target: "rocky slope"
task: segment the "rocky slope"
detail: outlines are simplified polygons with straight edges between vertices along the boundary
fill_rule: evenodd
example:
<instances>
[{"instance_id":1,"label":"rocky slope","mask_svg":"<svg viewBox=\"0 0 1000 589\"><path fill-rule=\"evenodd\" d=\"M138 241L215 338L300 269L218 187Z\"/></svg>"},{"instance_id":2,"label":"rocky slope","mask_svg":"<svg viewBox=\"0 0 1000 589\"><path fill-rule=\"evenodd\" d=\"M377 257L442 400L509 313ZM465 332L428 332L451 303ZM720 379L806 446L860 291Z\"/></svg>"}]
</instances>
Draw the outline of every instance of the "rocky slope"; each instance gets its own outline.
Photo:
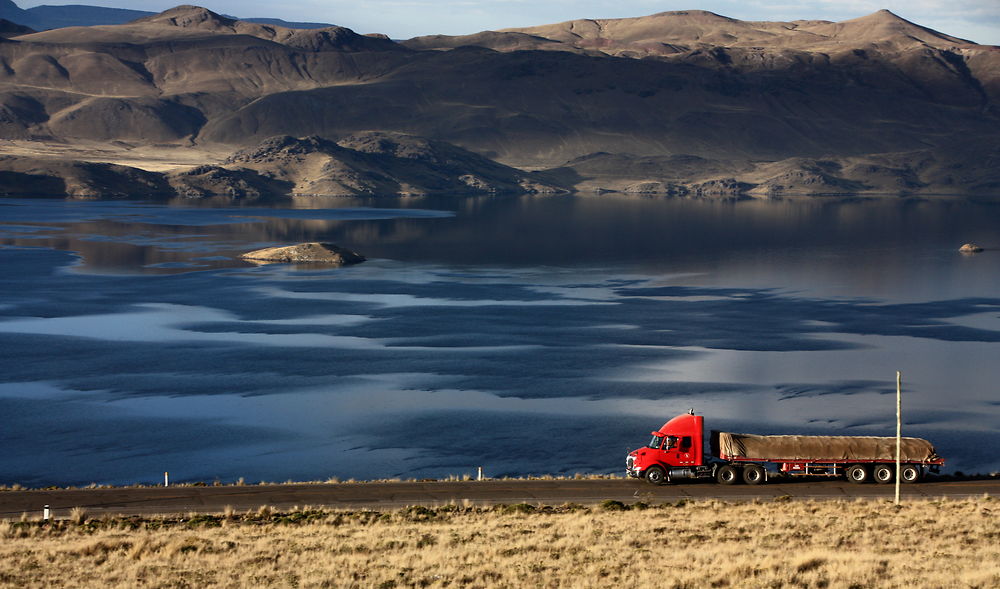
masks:
<instances>
[{"instance_id":1,"label":"rocky slope","mask_svg":"<svg viewBox=\"0 0 1000 589\"><path fill-rule=\"evenodd\" d=\"M0 139L74 141L83 140L247 148L275 136L343 138L371 130L417 136L451 144L511 167L546 171L546 183L571 188L683 194L974 193L997 190L995 137L1000 136L1000 48L978 45L918 26L885 11L839 23L812 21L769 23L740 21L701 11L673 12L632 19L588 20L462 37L423 37L401 43L336 27L307 31L236 21L197 7L183 6L124 25L68 28L15 36L0 45ZM189 179L194 191L238 176L252 189L357 191L461 188L452 170L435 179L414 168L385 182L352 177L378 170L373 157L329 153L311 156L270 176L237 174L234 161ZM482 190L505 189L522 180L492 178ZM338 163L317 164L325 156Z\"/></svg>"},{"instance_id":2,"label":"rocky slope","mask_svg":"<svg viewBox=\"0 0 1000 589\"><path fill-rule=\"evenodd\" d=\"M300 139L284 136L270 139L255 147L235 153L224 162L227 167L250 171L288 185L291 194L378 195L418 195L434 193L457 193L559 192L557 186L532 179L530 175L446 143L395 133L368 132L349 135L335 142L314 136Z\"/></svg>"}]
</instances>

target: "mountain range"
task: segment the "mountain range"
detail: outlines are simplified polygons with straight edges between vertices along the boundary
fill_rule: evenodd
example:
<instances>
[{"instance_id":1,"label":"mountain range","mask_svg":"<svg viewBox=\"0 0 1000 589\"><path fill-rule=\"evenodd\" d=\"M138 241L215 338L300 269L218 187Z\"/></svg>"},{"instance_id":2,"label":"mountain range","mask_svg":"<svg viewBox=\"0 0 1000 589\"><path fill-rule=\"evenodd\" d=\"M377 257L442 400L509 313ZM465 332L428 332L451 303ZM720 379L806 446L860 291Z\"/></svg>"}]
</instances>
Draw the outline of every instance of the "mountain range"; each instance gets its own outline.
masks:
<instances>
[{"instance_id":1,"label":"mountain range","mask_svg":"<svg viewBox=\"0 0 1000 589\"><path fill-rule=\"evenodd\" d=\"M0 191L23 193L27 169L40 178L65 179L66 158L110 164L127 160L147 173L166 173L171 187L178 170L156 171L129 153L212 154L218 187L207 177L193 193L233 193L234 177L256 188L246 194L332 190L348 194L451 192L470 185L489 192L527 189L543 191L578 190L705 196L832 194L1000 194L1000 47L980 45L914 24L885 10L849 21L748 22L703 11L676 11L629 19L585 20L459 36L427 36L396 42L383 35L361 35L342 27L301 29L237 20L194 6L182 6L123 24L64 28L0 38L0 136L8 141L0 168ZM357 136L378 137L440 153L465 154L445 168L448 179L409 175L414 158L383 159L376 167L349 145ZM272 149L291 140L311 155L293 172L290 160L260 154L253 163L230 157L234 151ZM77 194L94 196L109 181L103 176ZM47 155L38 145L79 147ZM128 178L146 176L126 173L120 191L131 190Z\"/></svg>"}]
</instances>

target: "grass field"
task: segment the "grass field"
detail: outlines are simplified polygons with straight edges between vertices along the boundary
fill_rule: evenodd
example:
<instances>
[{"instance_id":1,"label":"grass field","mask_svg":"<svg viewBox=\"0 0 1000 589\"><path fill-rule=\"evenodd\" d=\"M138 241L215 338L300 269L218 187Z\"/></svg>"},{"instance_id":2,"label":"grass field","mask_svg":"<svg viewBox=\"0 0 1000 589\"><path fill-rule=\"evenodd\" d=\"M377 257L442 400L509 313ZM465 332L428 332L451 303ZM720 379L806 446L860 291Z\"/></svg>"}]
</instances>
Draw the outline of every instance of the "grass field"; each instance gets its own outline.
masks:
<instances>
[{"instance_id":1,"label":"grass field","mask_svg":"<svg viewBox=\"0 0 1000 589\"><path fill-rule=\"evenodd\" d=\"M610 501L595 507L540 507L523 504L482 508L471 506L413 507L392 512L299 510L277 514L265 506L253 512L154 518L91 518L77 509L68 518L47 523L23 517L18 521L0 522L0 585L31 587L357 587L361 588L446 587L847 587L1000 587L1000 501L985 497L976 499L907 502L899 508L883 501L727 503L716 501L628 506Z\"/></svg>"}]
</instances>

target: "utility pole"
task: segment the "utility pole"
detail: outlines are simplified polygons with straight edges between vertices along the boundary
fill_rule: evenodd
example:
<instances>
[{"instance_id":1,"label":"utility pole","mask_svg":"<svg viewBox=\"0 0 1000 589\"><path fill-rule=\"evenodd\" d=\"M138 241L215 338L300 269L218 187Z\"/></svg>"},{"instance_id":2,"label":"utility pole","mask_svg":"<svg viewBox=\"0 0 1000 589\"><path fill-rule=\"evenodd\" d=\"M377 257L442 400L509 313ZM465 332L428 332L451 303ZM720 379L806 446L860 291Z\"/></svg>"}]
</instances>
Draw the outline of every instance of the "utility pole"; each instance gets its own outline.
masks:
<instances>
[{"instance_id":1,"label":"utility pole","mask_svg":"<svg viewBox=\"0 0 1000 589\"><path fill-rule=\"evenodd\" d=\"M896 386L897 384L896 407L896 463L895 486L895 505L900 505L900 485L901 463L901 372L897 370Z\"/></svg>"}]
</instances>

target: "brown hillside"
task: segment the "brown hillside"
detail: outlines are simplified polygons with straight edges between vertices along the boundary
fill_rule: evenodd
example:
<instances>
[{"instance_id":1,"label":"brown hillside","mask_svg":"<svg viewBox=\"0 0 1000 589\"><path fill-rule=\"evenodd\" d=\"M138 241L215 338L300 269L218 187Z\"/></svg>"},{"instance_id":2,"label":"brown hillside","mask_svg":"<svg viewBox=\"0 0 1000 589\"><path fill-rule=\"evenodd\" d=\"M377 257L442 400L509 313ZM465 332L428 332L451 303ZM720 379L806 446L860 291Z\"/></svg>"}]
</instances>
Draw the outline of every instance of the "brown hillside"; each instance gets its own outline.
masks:
<instances>
[{"instance_id":1,"label":"brown hillside","mask_svg":"<svg viewBox=\"0 0 1000 589\"><path fill-rule=\"evenodd\" d=\"M574 21L552 25L508 30L555 40L572 45L617 51L629 46L636 47L662 45L692 49L704 47L787 49L817 52L826 52L864 47L870 45L900 49L917 46L926 46L940 49L974 44L920 26L901 18L886 9L870 15L837 23L825 21L759 22L740 21L705 11L677 11L636 18Z\"/></svg>"},{"instance_id":2,"label":"brown hillside","mask_svg":"<svg viewBox=\"0 0 1000 589\"><path fill-rule=\"evenodd\" d=\"M273 25L260 24L228 18L201 7L182 5L152 16L139 19L125 25L109 25L89 27L68 27L41 32L20 40L62 44L91 43L127 43L148 44L152 42L171 40L189 41L221 35L244 35L312 51L321 50L368 51L402 50L401 46L383 37L359 35L344 27L330 27L319 29L297 29Z\"/></svg>"},{"instance_id":3,"label":"brown hillside","mask_svg":"<svg viewBox=\"0 0 1000 589\"><path fill-rule=\"evenodd\" d=\"M538 49L582 50L627 57L646 55L670 56L705 48L739 48L759 50L788 50L829 53L871 46L899 50L917 47L945 49L976 44L914 24L884 9L867 16L837 23L825 21L763 22L741 21L706 11L695 10L665 12L643 17L615 19L577 20L554 24L453 37L437 35L412 39L403 43L409 47L423 49L445 49L467 44L499 50Z\"/></svg>"},{"instance_id":4,"label":"brown hillside","mask_svg":"<svg viewBox=\"0 0 1000 589\"><path fill-rule=\"evenodd\" d=\"M290 194L357 195L414 195L445 193L556 192L558 188L535 181L526 174L449 144L396 133L368 132L348 136L336 142L319 137L296 138L285 136L271 138L256 146L235 153L224 162L225 167L232 170L246 169L276 181L288 183Z\"/></svg>"}]
</instances>

